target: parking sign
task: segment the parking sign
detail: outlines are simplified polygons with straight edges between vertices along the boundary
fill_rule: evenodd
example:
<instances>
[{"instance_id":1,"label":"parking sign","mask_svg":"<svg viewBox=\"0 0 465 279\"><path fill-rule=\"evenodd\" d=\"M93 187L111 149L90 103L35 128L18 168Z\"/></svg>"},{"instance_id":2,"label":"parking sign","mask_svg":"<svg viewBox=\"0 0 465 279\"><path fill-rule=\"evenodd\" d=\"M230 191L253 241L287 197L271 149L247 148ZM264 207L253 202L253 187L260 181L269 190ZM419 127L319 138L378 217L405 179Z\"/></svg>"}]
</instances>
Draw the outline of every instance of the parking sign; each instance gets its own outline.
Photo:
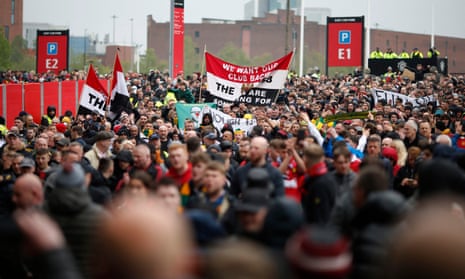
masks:
<instances>
[{"instance_id":1,"label":"parking sign","mask_svg":"<svg viewBox=\"0 0 465 279\"><path fill-rule=\"evenodd\" d=\"M339 32L339 44L350 44L351 42L351 31L346 30L342 30L340 31Z\"/></svg>"},{"instance_id":2,"label":"parking sign","mask_svg":"<svg viewBox=\"0 0 465 279\"><path fill-rule=\"evenodd\" d=\"M58 49L58 44L55 42L48 42L47 45L47 54L50 55L57 55Z\"/></svg>"}]
</instances>

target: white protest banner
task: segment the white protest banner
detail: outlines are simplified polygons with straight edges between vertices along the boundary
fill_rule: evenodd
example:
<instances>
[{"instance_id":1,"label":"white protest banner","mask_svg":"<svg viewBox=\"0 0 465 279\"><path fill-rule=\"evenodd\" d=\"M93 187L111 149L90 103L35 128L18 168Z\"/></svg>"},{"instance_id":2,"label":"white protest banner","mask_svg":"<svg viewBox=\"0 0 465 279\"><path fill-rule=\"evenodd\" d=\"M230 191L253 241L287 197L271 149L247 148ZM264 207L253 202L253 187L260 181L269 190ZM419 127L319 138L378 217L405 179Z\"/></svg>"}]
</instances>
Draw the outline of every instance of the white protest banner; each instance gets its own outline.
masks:
<instances>
[{"instance_id":1,"label":"white protest banner","mask_svg":"<svg viewBox=\"0 0 465 279\"><path fill-rule=\"evenodd\" d=\"M289 65L292 59L293 51L279 59L262 66L240 66L222 60L214 56L209 53L205 53L208 89L212 95L224 100L232 102L237 100L242 103L263 106L270 105L275 99L279 90L284 86L288 72Z\"/></svg>"},{"instance_id":2,"label":"white protest banner","mask_svg":"<svg viewBox=\"0 0 465 279\"><path fill-rule=\"evenodd\" d=\"M213 123L214 127L219 131L221 131L225 124L229 124L233 129L234 131L241 130L247 133L252 130L253 127L257 125L256 119L233 118L229 115L222 112L216 109L208 107L204 107L202 111L202 115L208 113L212 114Z\"/></svg>"},{"instance_id":3,"label":"white protest banner","mask_svg":"<svg viewBox=\"0 0 465 279\"><path fill-rule=\"evenodd\" d=\"M416 98L411 97L398 93L390 91L379 89L372 89L372 94L374 101L375 104L381 100L385 100L387 104L391 105L395 105L396 104L396 100L401 100L403 105L404 104L408 102L412 103L413 107L417 107L421 106L426 105L430 102L436 102L436 98L432 95Z\"/></svg>"}]
</instances>

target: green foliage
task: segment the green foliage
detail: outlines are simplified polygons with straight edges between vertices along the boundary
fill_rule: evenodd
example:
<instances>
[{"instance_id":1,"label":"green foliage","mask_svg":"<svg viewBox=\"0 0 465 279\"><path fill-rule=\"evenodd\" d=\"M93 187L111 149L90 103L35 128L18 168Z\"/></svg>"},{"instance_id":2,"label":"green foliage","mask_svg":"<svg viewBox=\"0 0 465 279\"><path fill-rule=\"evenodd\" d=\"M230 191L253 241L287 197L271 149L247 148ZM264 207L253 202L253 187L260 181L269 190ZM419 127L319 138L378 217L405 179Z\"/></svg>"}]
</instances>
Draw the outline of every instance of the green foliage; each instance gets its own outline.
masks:
<instances>
[{"instance_id":1,"label":"green foliage","mask_svg":"<svg viewBox=\"0 0 465 279\"><path fill-rule=\"evenodd\" d=\"M242 50L231 42L229 42L225 44L225 46L218 52L217 56L224 60L237 65L248 66L253 66L250 61Z\"/></svg>"},{"instance_id":2,"label":"green foliage","mask_svg":"<svg viewBox=\"0 0 465 279\"><path fill-rule=\"evenodd\" d=\"M8 41L5 36L3 28L0 27L0 70L6 70L11 67L10 66L10 56L11 50L10 45Z\"/></svg>"},{"instance_id":3,"label":"green foliage","mask_svg":"<svg viewBox=\"0 0 465 279\"><path fill-rule=\"evenodd\" d=\"M153 48L148 48L146 51L145 55L141 56L140 59L140 72L144 73L148 73L150 69L155 68L157 61L158 60L156 56L155 52Z\"/></svg>"}]
</instances>

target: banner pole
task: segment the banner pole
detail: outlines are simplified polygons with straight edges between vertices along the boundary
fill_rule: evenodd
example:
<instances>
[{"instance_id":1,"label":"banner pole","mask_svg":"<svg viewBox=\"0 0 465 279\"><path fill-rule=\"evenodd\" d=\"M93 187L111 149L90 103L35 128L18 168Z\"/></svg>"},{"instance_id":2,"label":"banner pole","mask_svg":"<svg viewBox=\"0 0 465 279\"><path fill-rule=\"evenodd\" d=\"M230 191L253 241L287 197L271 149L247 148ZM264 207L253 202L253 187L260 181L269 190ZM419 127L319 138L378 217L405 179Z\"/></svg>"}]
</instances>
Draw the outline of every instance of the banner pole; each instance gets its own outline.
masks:
<instances>
[{"instance_id":1,"label":"banner pole","mask_svg":"<svg viewBox=\"0 0 465 279\"><path fill-rule=\"evenodd\" d=\"M205 68L205 61L206 47L206 43L204 46L204 50L203 55L201 68L200 79L199 97L199 103L201 103L202 97L202 91L203 75Z\"/></svg>"}]
</instances>

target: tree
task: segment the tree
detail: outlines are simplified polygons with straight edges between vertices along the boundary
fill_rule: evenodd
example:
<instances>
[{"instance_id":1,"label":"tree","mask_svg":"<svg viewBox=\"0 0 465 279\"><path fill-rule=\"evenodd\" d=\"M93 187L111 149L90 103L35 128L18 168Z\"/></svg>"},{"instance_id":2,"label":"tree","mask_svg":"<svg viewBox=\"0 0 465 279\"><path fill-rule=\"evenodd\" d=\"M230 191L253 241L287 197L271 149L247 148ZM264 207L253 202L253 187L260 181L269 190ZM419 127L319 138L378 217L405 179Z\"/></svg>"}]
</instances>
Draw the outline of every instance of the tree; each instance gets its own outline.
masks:
<instances>
[{"instance_id":1,"label":"tree","mask_svg":"<svg viewBox=\"0 0 465 279\"><path fill-rule=\"evenodd\" d=\"M250 61L247 57L245 53L239 48L235 46L232 42L229 42L225 44L225 45L218 53L218 57L222 58L221 59L237 65L245 66L246 65L250 65Z\"/></svg>"},{"instance_id":2,"label":"tree","mask_svg":"<svg viewBox=\"0 0 465 279\"><path fill-rule=\"evenodd\" d=\"M148 73L150 69L154 68L156 65L158 59L157 58L155 52L153 48L149 48L146 50L146 54L143 56L141 56L140 63L140 72L144 73Z\"/></svg>"},{"instance_id":3,"label":"tree","mask_svg":"<svg viewBox=\"0 0 465 279\"><path fill-rule=\"evenodd\" d=\"M11 44L10 61L11 67L14 69L29 71L35 68L35 60L33 55L28 54L27 45L27 41L20 36L16 36L13 40Z\"/></svg>"},{"instance_id":4,"label":"tree","mask_svg":"<svg viewBox=\"0 0 465 279\"><path fill-rule=\"evenodd\" d=\"M10 45L8 41L5 36L3 28L0 27L0 71L5 70L7 70L10 66L10 56L11 50Z\"/></svg>"},{"instance_id":5,"label":"tree","mask_svg":"<svg viewBox=\"0 0 465 279\"><path fill-rule=\"evenodd\" d=\"M190 36L185 36L184 39L184 72L188 74L189 74L202 71L201 67L203 56L202 58L203 52L201 52L199 48L194 42Z\"/></svg>"}]
</instances>

